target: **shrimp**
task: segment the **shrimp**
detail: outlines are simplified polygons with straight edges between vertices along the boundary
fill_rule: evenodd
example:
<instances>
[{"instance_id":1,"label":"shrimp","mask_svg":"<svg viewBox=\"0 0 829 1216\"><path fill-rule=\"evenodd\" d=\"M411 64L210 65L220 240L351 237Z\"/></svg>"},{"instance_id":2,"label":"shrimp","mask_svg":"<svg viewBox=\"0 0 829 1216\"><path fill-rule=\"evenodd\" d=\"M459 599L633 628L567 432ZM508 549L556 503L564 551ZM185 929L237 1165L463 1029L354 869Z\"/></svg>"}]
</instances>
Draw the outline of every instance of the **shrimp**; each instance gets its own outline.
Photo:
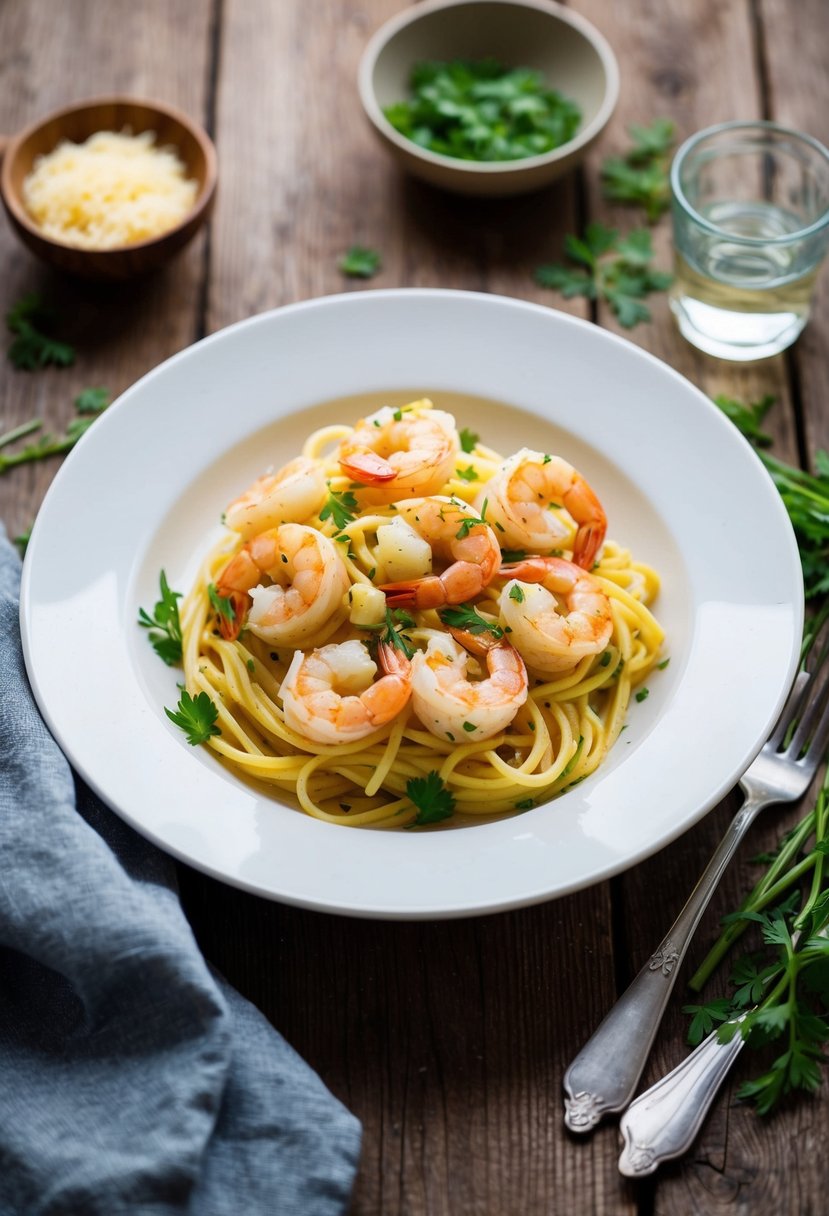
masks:
<instances>
[{"instance_id":1,"label":"shrimp","mask_svg":"<svg viewBox=\"0 0 829 1216\"><path fill-rule=\"evenodd\" d=\"M441 739L472 741L486 740L502 731L512 720L527 698L528 682L526 667L519 653L506 638L495 639L492 635L474 635L462 630L450 629L451 636L437 633L430 637L426 651L417 651L412 660L412 698L415 715L429 732ZM472 682L466 677L470 653L486 660L488 678Z\"/></svg>"},{"instance_id":2,"label":"shrimp","mask_svg":"<svg viewBox=\"0 0 829 1216\"><path fill-rule=\"evenodd\" d=\"M532 557L523 561L502 567L501 574L512 576L500 594L500 622L531 668L545 676L572 670L586 655L601 653L606 647L613 631L609 599L596 578L572 562L557 557ZM560 609L558 597L563 601L564 612Z\"/></svg>"},{"instance_id":3,"label":"shrimp","mask_svg":"<svg viewBox=\"0 0 829 1216\"><path fill-rule=\"evenodd\" d=\"M329 644L305 654L296 652L281 687L281 694L286 725L301 735L318 743L333 744L360 740L391 720L406 707L411 695L411 663L404 654L387 643L378 644L378 656L383 674L379 680L372 682L378 669L362 641L354 639L337 644Z\"/></svg>"},{"instance_id":4,"label":"shrimp","mask_svg":"<svg viewBox=\"0 0 829 1216\"><path fill-rule=\"evenodd\" d=\"M430 495L440 490L452 473L459 449L459 440L454 418L451 414L432 408L430 401L424 400L398 410L386 406L357 423L352 433L340 443L338 458L343 473L362 486L361 496L367 503L376 504L392 502L417 495Z\"/></svg>"},{"instance_id":5,"label":"shrimp","mask_svg":"<svg viewBox=\"0 0 829 1216\"><path fill-rule=\"evenodd\" d=\"M497 574L501 563L500 547L494 531L465 503L442 496L406 500L397 504L397 514L430 544L433 557L449 559L450 563L442 573L383 585L379 588L386 593L388 603L394 606L410 605L420 609L435 608L447 604L463 603L476 597Z\"/></svg>"},{"instance_id":6,"label":"shrimp","mask_svg":"<svg viewBox=\"0 0 829 1216\"><path fill-rule=\"evenodd\" d=\"M573 545L573 561L579 566L590 570L605 537L607 521L603 507L589 484L577 470L562 458L523 448L508 459L481 492L475 505L479 509L486 498L488 517L503 528L502 542L532 552L562 547L562 542L569 543L569 531L563 521L548 509L552 505L564 506L577 526Z\"/></svg>"},{"instance_id":7,"label":"shrimp","mask_svg":"<svg viewBox=\"0 0 829 1216\"><path fill-rule=\"evenodd\" d=\"M234 612L233 621L220 617L221 635L231 640L237 636L248 612L247 626L253 633L269 642L296 645L321 629L342 605L349 586L348 575L332 541L311 527L293 523L287 523L251 538L229 562L217 579L217 594L230 599Z\"/></svg>"},{"instance_id":8,"label":"shrimp","mask_svg":"<svg viewBox=\"0 0 829 1216\"><path fill-rule=\"evenodd\" d=\"M321 508L327 496L327 485L322 469L316 461L301 456L291 461L276 472L262 475L225 509L224 521L230 529L237 532L246 540L286 522L301 522L316 514Z\"/></svg>"}]
</instances>

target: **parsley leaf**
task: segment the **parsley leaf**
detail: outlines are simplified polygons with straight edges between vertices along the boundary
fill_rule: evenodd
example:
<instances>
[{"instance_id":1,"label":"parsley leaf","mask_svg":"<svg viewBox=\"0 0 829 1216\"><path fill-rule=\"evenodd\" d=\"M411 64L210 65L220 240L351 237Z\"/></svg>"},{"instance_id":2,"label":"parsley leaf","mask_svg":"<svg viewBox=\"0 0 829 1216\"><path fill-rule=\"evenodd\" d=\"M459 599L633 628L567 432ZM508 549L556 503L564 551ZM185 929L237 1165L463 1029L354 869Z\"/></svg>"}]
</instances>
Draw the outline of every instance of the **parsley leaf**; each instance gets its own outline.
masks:
<instances>
[{"instance_id":1,"label":"parsley leaf","mask_svg":"<svg viewBox=\"0 0 829 1216\"><path fill-rule=\"evenodd\" d=\"M731 1003L727 997L718 997L704 1004L690 1004L682 1006L682 1011L692 1017L687 1036L688 1043L693 1046L698 1045L711 1031L715 1025L726 1021L730 1016Z\"/></svg>"},{"instance_id":2,"label":"parsley leaf","mask_svg":"<svg viewBox=\"0 0 829 1216\"><path fill-rule=\"evenodd\" d=\"M402 651L405 656L410 659L414 656L415 650L410 640L402 630L413 627L416 623L412 617L402 609L392 609L386 608L385 615L386 628L380 636L380 640Z\"/></svg>"},{"instance_id":3,"label":"parsley leaf","mask_svg":"<svg viewBox=\"0 0 829 1216\"><path fill-rule=\"evenodd\" d=\"M375 250L354 244L343 254L338 263L338 268L346 277L354 277L367 279L373 277L381 267L381 255Z\"/></svg>"},{"instance_id":4,"label":"parsley leaf","mask_svg":"<svg viewBox=\"0 0 829 1216\"><path fill-rule=\"evenodd\" d=\"M459 437L462 450L466 453L472 453L479 441L480 435L468 428L464 427L459 431Z\"/></svg>"},{"instance_id":5,"label":"parsley leaf","mask_svg":"<svg viewBox=\"0 0 829 1216\"><path fill-rule=\"evenodd\" d=\"M149 630L148 639L159 657L169 666L180 664L182 657L182 635L177 602L181 594L170 589L163 568L160 573L160 599L155 605L151 617L143 608L139 608L138 622L140 626Z\"/></svg>"},{"instance_id":6,"label":"parsley leaf","mask_svg":"<svg viewBox=\"0 0 829 1216\"><path fill-rule=\"evenodd\" d=\"M101 388L83 390L73 402L78 415L68 423L64 436L56 436L46 432L38 436L36 440L10 454L0 454L0 474L16 466L68 452L78 441L108 404L109 398L108 390ZM0 436L0 447L5 447L31 433L40 429L43 423L38 419L33 419Z\"/></svg>"},{"instance_id":7,"label":"parsley leaf","mask_svg":"<svg viewBox=\"0 0 829 1216\"><path fill-rule=\"evenodd\" d=\"M642 207L649 223L654 224L670 206L669 163L674 141L675 127L672 121L661 117L649 126L631 125L628 129L634 145L621 156L607 157L602 165L601 174L604 197L610 200Z\"/></svg>"},{"instance_id":8,"label":"parsley leaf","mask_svg":"<svg viewBox=\"0 0 829 1216\"><path fill-rule=\"evenodd\" d=\"M385 117L397 131L420 146L445 156L478 161L503 161L538 155L563 145L573 137L581 120L581 111L574 102L548 87L541 72L525 67L508 68L491 58L475 61L458 59L448 62L418 62L410 76L410 99L384 107Z\"/></svg>"},{"instance_id":9,"label":"parsley leaf","mask_svg":"<svg viewBox=\"0 0 829 1216\"><path fill-rule=\"evenodd\" d=\"M442 622L447 625L476 635L487 632L497 639L503 637L504 631L497 623L489 621L479 614L473 605L467 603L440 610L438 614Z\"/></svg>"},{"instance_id":10,"label":"parsley leaf","mask_svg":"<svg viewBox=\"0 0 829 1216\"><path fill-rule=\"evenodd\" d=\"M744 403L724 395L718 395L713 400L720 409L754 445L760 447L769 447L772 443L772 437L761 430L761 425L768 411L777 399L772 395L765 395L756 402Z\"/></svg>"},{"instance_id":11,"label":"parsley leaf","mask_svg":"<svg viewBox=\"0 0 829 1216\"><path fill-rule=\"evenodd\" d=\"M654 292L666 290L672 280L671 276L652 267L653 250L650 233L645 229L637 229L621 238L616 230L595 223L588 225L583 240L569 235L565 240L565 254L576 265L552 264L537 267L534 278L542 286L558 291L567 298L580 295L591 300L602 299L608 304L623 327L630 328L650 319L651 313L643 298Z\"/></svg>"},{"instance_id":12,"label":"parsley leaf","mask_svg":"<svg viewBox=\"0 0 829 1216\"><path fill-rule=\"evenodd\" d=\"M43 332L44 328L50 328L54 321L54 316L36 293L30 293L13 306L6 315L7 328L16 336L8 350L8 356L13 365L20 370L38 370L51 364L66 368L75 362L75 352L72 346L49 337Z\"/></svg>"},{"instance_id":13,"label":"parsley leaf","mask_svg":"<svg viewBox=\"0 0 829 1216\"><path fill-rule=\"evenodd\" d=\"M235 610L232 602L229 597L222 597L213 583L209 583L207 588L209 601L219 616L226 620L230 625L234 623L236 616Z\"/></svg>"},{"instance_id":14,"label":"parsley leaf","mask_svg":"<svg viewBox=\"0 0 829 1216\"><path fill-rule=\"evenodd\" d=\"M806 598L813 600L829 594L829 453L818 451L815 457L815 473L809 473L778 459L763 449L768 438L758 427L774 400L768 396L747 405L726 397L715 397L714 401L752 444L779 492L791 520L797 541L803 573Z\"/></svg>"},{"instance_id":15,"label":"parsley leaf","mask_svg":"<svg viewBox=\"0 0 829 1216\"><path fill-rule=\"evenodd\" d=\"M329 496L319 515L321 522L331 518L339 532L356 518L355 512L359 509L356 498L351 491L338 492L330 491Z\"/></svg>"},{"instance_id":16,"label":"parsley leaf","mask_svg":"<svg viewBox=\"0 0 829 1216\"><path fill-rule=\"evenodd\" d=\"M457 477L465 481L470 482L479 480L479 476L473 466L469 465L466 469L456 468L455 472Z\"/></svg>"},{"instance_id":17,"label":"parsley leaf","mask_svg":"<svg viewBox=\"0 0 829 1216\"><path fill-rule=\"evenodd\" d=\"M165 707L165 713L171 721L185 732L189 744L194 746L207 741L212 736L220 735L221 731L215 724L218 714L218 708L206 692L202 692L193 698L185 689L182 693L177 706L177 712Z\"/></svg>"},{"instance_id":18,"label":"parsley leaf","mask_svg":"<svg viewBox=\"0 0 829 1216\"><path fill-rule=\"evenodd\" d=\"M426 777L408 779L406 786L406 794L417 809L417 814L410 827L419 826L438 822L451 817L455 809L455 799L437 772L433 770Z\"/></svg>"}]
</instances>

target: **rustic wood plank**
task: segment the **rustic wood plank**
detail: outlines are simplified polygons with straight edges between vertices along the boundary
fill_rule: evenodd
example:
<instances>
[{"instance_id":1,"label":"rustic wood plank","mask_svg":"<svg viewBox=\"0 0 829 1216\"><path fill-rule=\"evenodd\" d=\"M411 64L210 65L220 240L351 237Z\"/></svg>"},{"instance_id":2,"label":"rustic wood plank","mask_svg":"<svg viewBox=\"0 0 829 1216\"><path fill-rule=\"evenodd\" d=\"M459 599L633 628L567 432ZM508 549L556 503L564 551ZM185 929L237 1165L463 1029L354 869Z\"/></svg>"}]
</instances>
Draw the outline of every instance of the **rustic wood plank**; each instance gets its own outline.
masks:
<instances>
[{"instance_id":1,"label":"rustic wood plank","mask_svg":"<svg viewBox=\"0 0 829 1216\"><path fill-rule=\"evenodd\" d=\"M763 57L770 101L770 117L783 124L805 132L829 147L829 107L827 103L826 73L829 60L829 13L823 0L802 0L795 10L783 0L760 0L759 9ZM825 356L829 344L829 273L825 263L817 285L810 321L791 351L790 358L805 413L807 442L811 453L817 448L829 448L829 412L825 407L829 394L829 362Z\"/></svg>"},{"instance_id":2,"label":"rustic wood plank","mask_svg":"<svg viewBox=\"0 0 829 1216\"><path fill-rule=\"evenodd\" d=\"M208 111L213 0L143 0L140 5L127 0L101 5L92 0L76 0L60 5L9 0L0 7L0 129L13 134L56 108L90 96L118 92L166 101L204 122ZM90 384L107 386L114 397L166 357L191 343L199 332L201 286L204 274L204 236L200 236L166 271L139 284L103 286L66 278L37 262L16 240L4 218L0 226L0 313L3 317L14 302L33 290L56 309L62 335L76 346L78 359L72 368L34 373L15 372L5 359L0 374L0 432L36 415L51 429L62 431L73 415L73 396ZM28 528L58 465L51 460L13 470L0 479L0 516L12 535Z\"/></svg>"}]
</instances>

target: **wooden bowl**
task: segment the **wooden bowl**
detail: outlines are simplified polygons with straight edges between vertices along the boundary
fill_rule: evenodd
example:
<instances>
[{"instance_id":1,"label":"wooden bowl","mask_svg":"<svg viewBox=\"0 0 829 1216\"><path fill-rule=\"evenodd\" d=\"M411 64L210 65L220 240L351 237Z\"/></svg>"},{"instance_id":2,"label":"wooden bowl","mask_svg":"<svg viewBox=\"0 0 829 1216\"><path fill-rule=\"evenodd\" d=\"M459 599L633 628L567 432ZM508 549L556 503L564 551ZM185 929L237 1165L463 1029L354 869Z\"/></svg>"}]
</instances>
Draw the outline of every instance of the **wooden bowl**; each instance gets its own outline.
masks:
<instances>
[{"instance_id":1,"label":"wooden bowl","mask_svg":"<svg viewBox=\"0 0 829 1216\"><path fill-rule=\"evenodd\" d=\"M37 256L59 269L90 279L123 280L157 269L186 245L209 216L214 200L217 177L216 150L207 133L187 116L169 106L126 97L104 97L69 106L46 117L9 140L0 166L0 195L12 225L22 242ZM179 224L159 236L118 248L96 250L74 247L46 237L24 208L22 186L37 157L51 152L63 139L79 143L98 131L120 131L127 126L134 135L149 130L155 132L158 146L173 146L191 178L199 184L194 206Z\"/></svg>"},{"instance_id":2,"label":"wooden bowl","mask_svg":"<svg viewBox=\"0 0 829 1216\"><path fill-rule=\"evenodd\" d=\"M575 167L607 124L618 98L619 72L615 56L603 36L582 16L548 0L425 0L389 20L372 36L361 58L358 76L359 98L376 133L404 170L450 191L474 195L515 195L542 187ZM503 162L480 162L453 158L424 149L398 132L384 116L384 107L409 97L409 79L413 64L422 60L483 59L492 57L511 67L532 67L542 72L549 86L575 101L583 115L577 134L563 146L541 155Z\"/></svg>"}]
</instances>

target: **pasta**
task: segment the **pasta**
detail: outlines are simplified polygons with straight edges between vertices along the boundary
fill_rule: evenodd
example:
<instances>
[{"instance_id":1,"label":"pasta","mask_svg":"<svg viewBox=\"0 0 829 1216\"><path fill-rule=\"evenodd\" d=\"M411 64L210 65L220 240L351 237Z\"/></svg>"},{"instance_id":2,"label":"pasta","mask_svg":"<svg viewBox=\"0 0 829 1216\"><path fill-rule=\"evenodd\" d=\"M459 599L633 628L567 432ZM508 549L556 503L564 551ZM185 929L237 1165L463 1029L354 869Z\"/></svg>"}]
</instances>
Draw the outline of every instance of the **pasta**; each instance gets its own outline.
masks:
<instances>
[{"instance_id":1,"label":"pasta","mask_svg":"<svg viewBox=\"0 0 829 1216\"><path fill-rule=\"evenodd\" d=\"M580 474L558 456L524 450L507 458L477 442L461 450L454 418L423 400L395 410L386 407L353 426L326 427L310 435L300 456L275 473L263 476L226 510L227 533L207 556L181 611L186 688L193 695L206 692L217 706L219 733L207 743L235 773L294 796L304 812L322 820L349 825L406 826L433 821L411 795L425 777L450 794L455 815L487 817L535 806L595 772L619 735L631 697L660 660L663 631L649 609L659 590L658 575L606 535L602 504Z\"/></svg>"}]
</instances>

